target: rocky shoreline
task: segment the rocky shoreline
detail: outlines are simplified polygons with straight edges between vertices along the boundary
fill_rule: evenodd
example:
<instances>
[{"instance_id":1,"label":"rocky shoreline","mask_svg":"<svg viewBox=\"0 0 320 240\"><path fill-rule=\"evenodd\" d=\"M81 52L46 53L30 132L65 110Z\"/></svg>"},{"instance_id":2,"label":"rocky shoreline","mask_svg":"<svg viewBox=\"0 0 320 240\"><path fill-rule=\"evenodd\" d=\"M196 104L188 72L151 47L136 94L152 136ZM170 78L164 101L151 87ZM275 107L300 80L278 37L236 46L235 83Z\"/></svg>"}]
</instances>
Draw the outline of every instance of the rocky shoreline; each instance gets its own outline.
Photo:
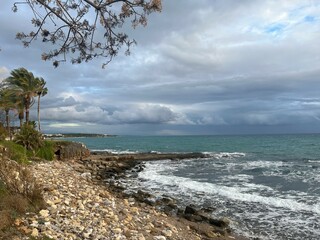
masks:
<instances>
[{"instance_id":1,"label":"rocky shoreline","mask_svg":"<svg viewBox=\"0 0 320 240\"><path fill-rule=\"evenodd\" d=\"M198 231L203 235L210 238L211 233L216 233L221 236L230 236L231 231L229 227L230 220L226 218L221 218L217 219L211 217L211 213L215 210L214 207L198 208L194 205L181 206L178 201L170 196L166 195L160 197L152 195L151 193L140 190L134 192L130 191L122 184L122 180L126 179L127 177L138 176L138 173L144 169L144 163L148 161L167 160L178 161L186 159L196 159L209 157L208 155L201 153L146 153L124 154L115 154L108 152L93 152L90 158L84 159L81 160L82 165L86 166L86 170L90 169L90 174L92 178L97 180L108 186L108 189L121 198L133 198L144 206L147 205L152 206L165 213L169 216L176 217L180 219L187 220L188 224L194 225L196 222ZM237 239L244 239L238 236Z\"/></svg>"},{"instance_id":2,"label":"rocky shoreline","mask_svg":"<svg viewBox=\"0 0 320 240\"><path fill-rule=\"evenodd\" d=\"M68 160L39 163L32 165L32 170L37 180L43 184L44 197L48 207L37 214L31 214L24 218L17 219L16 224L18 229L36 238L45 236L55 239L127 239L146 240L218 239L244 239L231 235L228 225L228 219L213 219L208 212L212 209L197 209L193 206L188 206L181 211L177 207L173 198L163 198L160 202L150 201L153 197L148 193L140 191L135 194L128 195L123 192L120 186L106 184L106 179L122 178L127 170L139 171L143 170L142 160L171 159L181 159L188 158L192 156L182 155L160 156L152 153L148 156L144 154L140 155L116 155L108 153L94 153L89 156ZM205 156L196 155L200 158Z\"/></svg>"}]
</instances>

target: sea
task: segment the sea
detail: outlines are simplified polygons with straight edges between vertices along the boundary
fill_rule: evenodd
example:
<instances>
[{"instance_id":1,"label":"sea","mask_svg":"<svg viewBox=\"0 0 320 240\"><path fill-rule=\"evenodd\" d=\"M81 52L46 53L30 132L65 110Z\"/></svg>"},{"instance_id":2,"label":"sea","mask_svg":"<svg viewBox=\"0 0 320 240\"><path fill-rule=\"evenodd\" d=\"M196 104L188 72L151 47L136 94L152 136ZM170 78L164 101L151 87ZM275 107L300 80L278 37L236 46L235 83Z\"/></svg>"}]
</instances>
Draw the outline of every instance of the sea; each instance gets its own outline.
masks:
<instances>
[{"instance_id":1,"label":"sea","mask_svg":"<svg viewBox=\"0 0 320 240\"><path fill-rule=\"evenodd\" d=\"M182 205L194 204L198 207L214 207L213 217L226 217L231 220L231 227L234 233L241 235L250 239L305 240L320 240L320 134L298 135L253 135L231 136L122 136L99 138L68 138L70 140L84 143L90 150L105 151L122 154L127 153L151 152L158 153L180 153L201 152L208 155L203 159L189 159L178 161L166 160L146 162L144 170L134 177L122 181L125 186L134 190L139 189L150 192L158 196L172 196Z\"/></svg>"}]
</instances>

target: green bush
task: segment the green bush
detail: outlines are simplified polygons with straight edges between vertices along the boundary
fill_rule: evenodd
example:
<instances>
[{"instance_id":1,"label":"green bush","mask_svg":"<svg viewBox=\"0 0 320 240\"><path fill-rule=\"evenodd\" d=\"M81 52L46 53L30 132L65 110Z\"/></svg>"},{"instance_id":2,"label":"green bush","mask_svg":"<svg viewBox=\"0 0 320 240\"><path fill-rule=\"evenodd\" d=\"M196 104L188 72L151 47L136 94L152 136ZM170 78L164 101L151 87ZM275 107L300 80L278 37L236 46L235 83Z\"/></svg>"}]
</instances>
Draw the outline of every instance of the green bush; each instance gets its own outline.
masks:
<instances>
[{"instance_id":1,"label":"green bush","mask_svg":"<svg viewBox=\"0 0 320 240\"><path fill-rule=\"evenodd\" d=\"M28 153L26 149L22 146L18 144L11 141L1 141L0 144L6 148L6 152L5 153L8 157L9 158L19 163L26 163L28 162L27 155Z\"/></svg>"},{"instance_id":2,"label":"green bush","mask_svg":"<svg viewBox=\"0 0 320 240\"><path fill-rule=\"evenodd\" d=\"M2 140L6 140L4 139L6 138L8 134L6 129L1 125L3 124L0 124L0 138L1 142Z\"/></svg>"},{"instance_id":3,"label":"green bush","mask_svg":"<svg viewBox=\"0 0 320 240\"><path fill-rule=\"evenodd\" d=\"M36 152L36 157L47 160L51 160L50 161L54 159L54 151L55 143L52 141L44 141L43 144L43 146L39 148Z\"/></svg>"},{"instance_id":4,"label":"green bush","mask_svg":"<svg viewBox=\"0 0 320 240\"><path fill-rule=\"evenodd\" d=\"M14 141L19 144L25 147L26 149L31 151L34 152L41 147L42 147L43 143L42 137L41 133L36 130L32 124L25 124L15 136L15 137Z\"/></svg>"}]
</instances>

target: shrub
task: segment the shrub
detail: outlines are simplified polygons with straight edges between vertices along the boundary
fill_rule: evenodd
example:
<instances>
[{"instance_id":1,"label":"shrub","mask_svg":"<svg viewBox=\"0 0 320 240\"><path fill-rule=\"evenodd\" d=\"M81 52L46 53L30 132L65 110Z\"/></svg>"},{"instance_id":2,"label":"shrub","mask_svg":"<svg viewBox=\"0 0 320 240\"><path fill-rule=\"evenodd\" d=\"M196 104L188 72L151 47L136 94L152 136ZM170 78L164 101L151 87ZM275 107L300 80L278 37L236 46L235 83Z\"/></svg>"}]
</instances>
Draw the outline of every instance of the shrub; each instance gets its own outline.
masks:
<instances>
[{"instance_id":1,"label":"shrub","mask_svg":"<svg viewBox=\"0 0 320 240\"><path fill-rule=\"evenodd\" d=\"M28 200L19 194L8 194L8 195L3 197L1 202L0 205L0 209L2 206L2 209L10 209L15 213L19 214L23 214L27 211L28 207Z\"/></svg>"},{"instance_id":2,"label":"shrub","mask_svg":"<svg viewBox=\"0 0 320 240\"><path fill-rule=\"evenodd\" d=\"M11 141L1 141L0 144L1 145L6 148L5 154L8 158L13 160L19 163L26 163L28 162L27 155L27 150L22 146L18 144Z\"/></svg>"},{"instance_id":3,"label":"shrub","mask_svg":"<svg viewBox=\"0 0 320 240\"><path fill-rule=\"evenodd\" d=\"M2 124L0 124L0 138L1 142L2 140L6 140L4 139L6 138L8 134L6 129L4 128Z\"/></svg>"},{"instance_id":4,"label":"shrub","mask_svg":"<svg viewBox=\"0 0 320 240\"><path fill-rule=\"evenodd\" d=\"M42 204L43 200L39 184L37 183L30 170L25 166L21 165L16 162L6 158L0 158L0 178L3 183L8 191L13 194L19 194L23 196L29 200L35 207Z\"/></svg>"},{"instance_id":5,"label":"shrub","mask_svg":"<svg viewBox=\"0 0 320 240\"><path fill-rule=\"evenodd\" d=\"M2 230L8 227L12 224L12 220L10 211L6 210L2 210L4 211L0 211L0 220L1 218L0 225L0 230Z\"/></svg>"},{"instance_id":6,"label":"shrub","mask_svg":"<svg viewBox=\"0 0 320 240\"><path fill-rule=\"evenodd\" d=\"M47 160L51 160L50 161L54 159L54 151L55 143L52 141L44 141L43 144L43 146L38 149L36 153L36 157Z\"/></svg>"},{"instance_id":7,"label":"shrub","mask_svg":"<svg viewBox=\"0 0 320 240\"><path fill-rule=\"evenodd\" d=\"M20 132L16 134L15 139L14 141L19 144L25 147L26 149L31 151L34 152L38 149L43 145L42 134L36 130L32 124L25 124L20 130Z\"/></svg>"}]
</instances>

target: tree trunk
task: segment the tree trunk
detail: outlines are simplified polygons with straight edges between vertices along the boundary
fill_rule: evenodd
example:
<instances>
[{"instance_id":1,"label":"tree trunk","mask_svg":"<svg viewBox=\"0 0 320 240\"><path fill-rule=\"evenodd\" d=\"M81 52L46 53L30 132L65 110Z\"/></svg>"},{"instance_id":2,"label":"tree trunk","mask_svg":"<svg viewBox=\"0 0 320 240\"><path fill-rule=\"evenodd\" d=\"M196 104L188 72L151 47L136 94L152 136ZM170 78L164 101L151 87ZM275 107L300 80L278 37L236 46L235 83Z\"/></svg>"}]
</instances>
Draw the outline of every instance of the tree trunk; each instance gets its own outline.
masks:
<instances>
[{"instance_id":1,"label":"tree trunk","mask_svg":"<svg viewBox=\"0 0 320 240\"><path fill-rule=\"evenodd\" d=\"M26 124L30 123L29 122L29 108L26 107L25 112L25 114Z\"/></svg>"},{"instance_id":2,"label":"tree trunk","mask_svg":"<svg viewBox=\"0 0 320 240\"><path fill-rule=\"evenodd\" d=\"M37 111L38 117L38 127L39 133L41 131L40 120L40 94L38 94L38 107Z\"/></svg>"},{"instance_id":3,"label":"tree trunk","mask_svg":"<svg viewBox=\"0 0 320 240\"><path fill-rule=\"evenodd\" d=\"M29 114L31 102L30 104L30 98L27 97L25 100L25 116L26 124L30 123L29 122Z\"/></svg>"},{"instance_id":4,"label":"tree trunk","mask_svg":"<svg viewBox=\"0 0 320 240\"><path fill-rule=\"evenodd\" d=\"M23 126L24 113L23 109L19 111L19 115L20 125L20 130Z\"/></svg>"},{"instance_id":5,"label":"tree trunk","mask_svg":"<svg viewBox=\"0 0 320 240\"><path fill-rule=\"evenodd\" d=\"M5 109L6 117L6 122L7 132L11 140L10 126L9 113L9 109Z\"/></svg>"}]
</instances>

